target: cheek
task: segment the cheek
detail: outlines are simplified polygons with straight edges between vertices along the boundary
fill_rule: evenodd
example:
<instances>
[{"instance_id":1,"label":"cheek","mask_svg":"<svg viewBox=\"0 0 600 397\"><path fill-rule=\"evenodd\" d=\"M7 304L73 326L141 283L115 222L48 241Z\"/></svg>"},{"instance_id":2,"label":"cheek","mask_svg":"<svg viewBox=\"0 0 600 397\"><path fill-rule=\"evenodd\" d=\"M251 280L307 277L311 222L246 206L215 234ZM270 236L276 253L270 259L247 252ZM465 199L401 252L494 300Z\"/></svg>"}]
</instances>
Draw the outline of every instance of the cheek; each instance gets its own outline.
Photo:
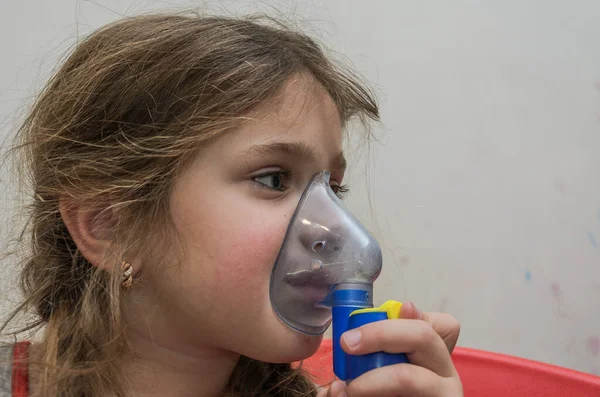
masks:
<instances>
[{"instance_id":1,"label":"cheek","mask_svg":"<svg viewBox=\"0 0 600 397\"><path fill-rule=\"evenodd\" d=\"M178 228L185 243L187 257L185 273L189 282L196 281L208 295L204 298L235 300L243 298L268 299L268 288L271 271L280 248L293 210L293 206L276 205L251 199L240 199L239 192L216 197L203 195L203 203L195 202L191 205L180 205L174 215L178 222Z\"/></svg>"},{"instance_id":2,"label":"cheek","mask_svg":"<svg viewBox=\"0 0 600 397\"><path fill-rule=\"evenodd\" d=\"M216 276L218 284L225 284L235 295L237 290L257 296L264 293L264 289L268 287L271 271L281 246L287 225L286 218L280 215L275 217L272 213L269 219L259 216L247 217L245 222L227 230L222 233L220 239L213 244L219 244L219 249L215 251L215 260L218 264ZM249 286L253 287L253 291L248 291Z\"/></svg>"}]
</instances>

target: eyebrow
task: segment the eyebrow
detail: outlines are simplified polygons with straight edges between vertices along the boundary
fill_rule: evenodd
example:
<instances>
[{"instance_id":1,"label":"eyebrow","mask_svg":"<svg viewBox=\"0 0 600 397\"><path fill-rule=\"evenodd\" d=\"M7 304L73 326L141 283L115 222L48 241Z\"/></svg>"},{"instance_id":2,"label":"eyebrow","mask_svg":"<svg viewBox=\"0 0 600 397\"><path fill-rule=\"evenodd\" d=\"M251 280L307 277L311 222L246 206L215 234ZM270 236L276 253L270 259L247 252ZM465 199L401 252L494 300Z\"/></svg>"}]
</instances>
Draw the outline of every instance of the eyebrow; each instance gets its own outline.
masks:
<instances>
[{"instance_id":1,"label":"eyebrow","mask_svg":"<svg viewBox=\"0 0 600 397\"><path fill-rule=\"evenodd\" d=\"M258 144L249 149L247 153L252 154L254 153L265 156L272 155L280 155L282 154L292 156L305 158L312 162L316 162L318 159L317 151L314 146L301 141L295 141L291 142L278 142L267 144ZM335 156L331 164L331 168L341 169L345 169L347 165L347 162L342 151Z\"/></svg>"}]
</instances>

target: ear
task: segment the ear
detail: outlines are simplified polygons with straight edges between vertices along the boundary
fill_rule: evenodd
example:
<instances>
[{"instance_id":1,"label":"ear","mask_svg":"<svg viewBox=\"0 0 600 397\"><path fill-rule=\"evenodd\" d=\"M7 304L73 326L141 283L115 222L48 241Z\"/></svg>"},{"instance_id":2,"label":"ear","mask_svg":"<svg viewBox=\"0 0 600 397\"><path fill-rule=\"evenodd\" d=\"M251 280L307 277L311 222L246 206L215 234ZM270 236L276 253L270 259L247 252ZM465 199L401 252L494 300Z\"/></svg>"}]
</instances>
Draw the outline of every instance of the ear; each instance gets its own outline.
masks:
<instances>
[{"instance_id":1,"label":"ear","mask_svg":"<svg viewBox=\"0 0 600 397\"><path fill-rule=\"evenodd\" d=\"M112 265L105 262L105 254L109 249L113 242L113 232L116 221L114 211L108 207L100 208L97 206L89 206L67 199L60 198L59 208L61 216L70 234L81 253L92 265L107 271L112 271Z\"/></svg>"}]
</instances>

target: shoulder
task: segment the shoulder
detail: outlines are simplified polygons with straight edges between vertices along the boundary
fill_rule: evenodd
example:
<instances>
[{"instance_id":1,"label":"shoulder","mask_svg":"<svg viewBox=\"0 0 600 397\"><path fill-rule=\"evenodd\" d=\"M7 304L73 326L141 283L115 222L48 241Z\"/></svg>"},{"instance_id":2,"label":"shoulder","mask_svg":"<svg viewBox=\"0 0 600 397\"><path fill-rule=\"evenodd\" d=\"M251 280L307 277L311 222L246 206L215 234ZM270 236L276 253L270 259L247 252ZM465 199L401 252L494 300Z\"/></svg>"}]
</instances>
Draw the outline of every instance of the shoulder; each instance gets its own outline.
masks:
<instances>
[{"instance_id":1,"label":"shoulder","mask_svg":"<svg viewBox=\"0 0 600 397\"><path fill-rule=\"evenodd\" d=\"M11 394L12 384L12 367L13 359L14 345L0 345L0 397L10 397L12 393Z\"/></svg>"},{"instance_id":2,"label":"shoulder","mask_svg":"<svg viewBox=\"0 0 600 397\"><path fill-rule=\"evenodd\" d=\"M0 345L0 397L10 397L15 396L20 397L24 397L28 396L29 392L28 363L29 341L22 341L12 345Z\"/></svg>"}]
</instances>

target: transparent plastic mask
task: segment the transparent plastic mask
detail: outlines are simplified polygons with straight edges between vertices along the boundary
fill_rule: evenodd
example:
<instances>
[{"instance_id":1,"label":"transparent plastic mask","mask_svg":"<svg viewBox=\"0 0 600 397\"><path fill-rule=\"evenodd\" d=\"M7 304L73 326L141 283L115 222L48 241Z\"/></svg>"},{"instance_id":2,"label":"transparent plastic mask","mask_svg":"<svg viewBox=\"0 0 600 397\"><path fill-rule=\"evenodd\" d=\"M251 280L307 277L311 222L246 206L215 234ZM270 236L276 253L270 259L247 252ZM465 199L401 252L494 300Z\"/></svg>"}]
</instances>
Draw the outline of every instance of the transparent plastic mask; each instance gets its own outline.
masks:
<instances>
[{"instance_id":1,"label":"transparent plastic mask","mask_svg":"<svg viewBox=\"0 0 600 397\"><path fill-rule=\"evenodd\" d=\"M368 289L380 273L382 266L382 257L380 248L377 242L360 222L344 205L331 188L328 171L322 171L314 176L306 188L301 198L289 225L281 248L273 269L270 282L270 295L272 304L279 317L292 328L310 334L321 334L327 329L331 321L332 315L327 299L332 290L342 287L346 284L363 285Z\"/></svg>"}]
</instances>

